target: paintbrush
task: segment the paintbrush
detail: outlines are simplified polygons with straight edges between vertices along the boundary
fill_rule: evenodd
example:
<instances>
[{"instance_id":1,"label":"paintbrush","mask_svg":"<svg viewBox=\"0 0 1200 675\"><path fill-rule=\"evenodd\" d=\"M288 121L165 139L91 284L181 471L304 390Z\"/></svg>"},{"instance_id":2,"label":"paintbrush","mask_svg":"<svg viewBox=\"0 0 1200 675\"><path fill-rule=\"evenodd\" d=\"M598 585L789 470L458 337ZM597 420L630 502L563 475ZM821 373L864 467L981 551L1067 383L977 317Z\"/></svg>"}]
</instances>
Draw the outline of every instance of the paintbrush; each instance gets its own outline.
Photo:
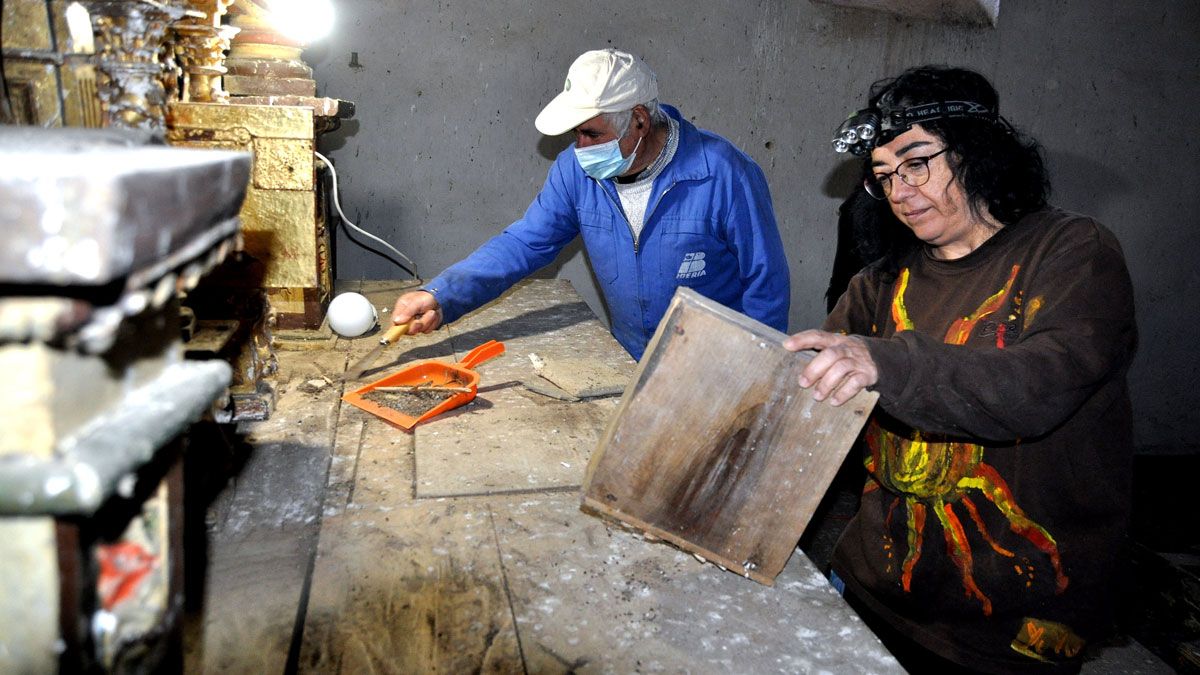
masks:
<instances>
[{"instance_id":1,"label":"paintbrush","mask_svg":"<svg viewBox=\"0 0 1200 675\"><path fill-rule=\"evenodd\" d=\"M393 326L381 336L378 345L346 371L342 379L347 381L356 379L377 360L387 346L392 344L407 332L410 323L406 323Z\"/></svg>"}]
</instances>

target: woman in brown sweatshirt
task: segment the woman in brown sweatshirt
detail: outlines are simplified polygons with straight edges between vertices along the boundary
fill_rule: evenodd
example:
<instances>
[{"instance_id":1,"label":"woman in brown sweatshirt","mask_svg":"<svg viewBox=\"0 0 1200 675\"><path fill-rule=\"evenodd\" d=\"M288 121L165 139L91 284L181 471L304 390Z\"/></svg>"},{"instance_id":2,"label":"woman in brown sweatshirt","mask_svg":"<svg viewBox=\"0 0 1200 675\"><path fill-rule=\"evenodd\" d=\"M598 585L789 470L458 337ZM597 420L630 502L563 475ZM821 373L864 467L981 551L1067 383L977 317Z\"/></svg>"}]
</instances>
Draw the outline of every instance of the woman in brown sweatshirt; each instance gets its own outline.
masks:
<instances>
[{"instance_id":1,"label":"woman in brown sweatshirt","mask_svg":"<svg viewBox=\"0 0 1200 675\"><path fill-rule=\"evenodd\" d=\"M998 95L983 75L958 68L921 67L873 85L868 107L844 124L834 145L865 157L865 188L879 200L879 227L889 228L885 254L855 277L821 329L790 336L787 348L819 350L798 383L837 405L865 387L881 395L864 435L867 478L859 510L839 541L831 566L848 597L881 632L901 638L888 643L910 670L955 666L975 672L1069 672L1079 670L1084 648L1111 631L1114 594L1130 509L1131 413L1125 375L1137 346L1132 287L1121 249L1113 234L1095 220L1046 206L1048 187L1038 145L1015 130L998 114Z\"/></svg>"}]
</instances>

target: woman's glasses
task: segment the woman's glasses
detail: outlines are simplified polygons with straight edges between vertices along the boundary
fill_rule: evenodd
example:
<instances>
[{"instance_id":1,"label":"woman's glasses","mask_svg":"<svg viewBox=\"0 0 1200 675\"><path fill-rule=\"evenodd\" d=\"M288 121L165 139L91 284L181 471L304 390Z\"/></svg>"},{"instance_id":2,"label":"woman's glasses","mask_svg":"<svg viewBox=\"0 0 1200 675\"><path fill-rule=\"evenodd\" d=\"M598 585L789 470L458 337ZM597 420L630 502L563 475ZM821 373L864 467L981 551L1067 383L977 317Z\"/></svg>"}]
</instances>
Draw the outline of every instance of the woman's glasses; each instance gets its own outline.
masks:
<instances>
[{"instance_id":1,"label":"woman's glasses","mask_svg":"<svg viewBox=\"0 0 1200 675\"><path fill-rule=\"evenodd\" d=\"M943 149L929 156L911 158L899 164L896 170L886 173L874 174L864 179L864 187L871 196L878 200L884 200L889 196L892 190L892 176L898 176L906 184L913 187L920 187L928 182L930 175L928 164L934 158L946 152L948 148Z\"/></svg>"}]
</instances>

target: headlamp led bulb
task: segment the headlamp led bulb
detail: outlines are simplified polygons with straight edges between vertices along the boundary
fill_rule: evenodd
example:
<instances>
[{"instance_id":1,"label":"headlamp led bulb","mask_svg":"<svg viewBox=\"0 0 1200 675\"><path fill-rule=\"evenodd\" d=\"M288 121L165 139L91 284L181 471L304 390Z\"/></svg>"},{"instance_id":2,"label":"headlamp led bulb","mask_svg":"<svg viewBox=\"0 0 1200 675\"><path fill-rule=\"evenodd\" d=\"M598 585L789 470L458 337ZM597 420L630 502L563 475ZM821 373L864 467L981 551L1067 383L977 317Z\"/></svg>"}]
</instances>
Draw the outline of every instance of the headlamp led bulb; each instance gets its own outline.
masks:
<instances>
[{"instance_id":1,"label":"headlamp led bulb","mask_svg":"<svg viewBox=\"0 0 1200 675\"><path fill-rule=\"evenodd\" d=\"M863 155L870 151L875 145L874 139L878 137L879 115L872 109L863 109L848 117L838 129L832 142L835 151L841 153L849 151L856 155Z\"/></svg>"},{"instance_id":2,"label":"headlamp led bulb","mask_svg":"<svg viewBox=\"0 0 1200 675\"><path fill-rule=\"evenodd\" d=\"M971 118L993 122L1001 119L996 112L979 103L968 101L941 101L893 109L889 103L880 100L880 108L868 108L860 110L848 117L839 127L831 143L837 153L849 152L858 156L867 155L880 142L887 142L908 130L914 125L933 120L953 118Z\"/></svg>"}]
</instances>

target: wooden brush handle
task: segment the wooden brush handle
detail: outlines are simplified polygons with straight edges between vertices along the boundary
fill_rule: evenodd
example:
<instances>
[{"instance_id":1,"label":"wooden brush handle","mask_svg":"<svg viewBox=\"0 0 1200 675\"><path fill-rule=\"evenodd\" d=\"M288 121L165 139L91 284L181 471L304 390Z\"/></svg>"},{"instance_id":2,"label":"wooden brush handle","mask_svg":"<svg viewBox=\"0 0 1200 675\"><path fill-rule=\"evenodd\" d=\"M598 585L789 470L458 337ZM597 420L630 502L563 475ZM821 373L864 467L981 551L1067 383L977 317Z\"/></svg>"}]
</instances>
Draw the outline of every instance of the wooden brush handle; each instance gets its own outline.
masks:
<instances>
[{"instance_id":1,"label":"wooden brush handle","mask_svg":"<svg viewBox=\"0 0 1200 675\"><path fill-rule=\"evenodd\" d=\"M393 325L380 339L380 344L385 345L389 345L393 343L406 333L410 324L408 323Z\"/></svg>"}]
</instances>

